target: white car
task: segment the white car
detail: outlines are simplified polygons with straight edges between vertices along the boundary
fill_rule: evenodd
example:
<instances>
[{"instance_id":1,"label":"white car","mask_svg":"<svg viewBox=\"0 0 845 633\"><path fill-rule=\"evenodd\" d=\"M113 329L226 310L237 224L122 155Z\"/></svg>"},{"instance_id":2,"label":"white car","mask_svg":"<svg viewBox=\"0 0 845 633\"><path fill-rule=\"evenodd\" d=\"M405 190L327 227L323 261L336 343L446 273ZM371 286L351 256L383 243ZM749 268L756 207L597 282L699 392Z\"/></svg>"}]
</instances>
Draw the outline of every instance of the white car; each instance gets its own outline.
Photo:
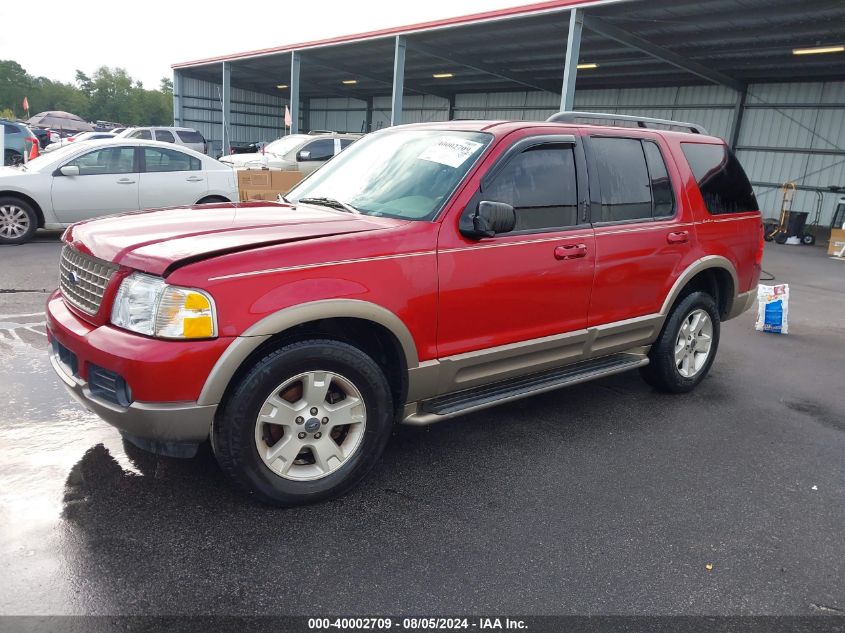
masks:
<instances>
[{"instance_id":1,"label":"white car","mask_svg":"<svg viewBox=\"0 0 845 633\"><path fill-rule=\"evenodd\" d=\"M84 132L53 142L45 148L41 150L43 154L55 151L72 143L76 142L107 139L115 138L116 134L105 132Z\"/></svg>"},{"instance_id":2,"label":"white car","mask_svg":"<svg viewBox=\"0 0 845 633\"><path fill-rule=\"evenodd\" d=\"M32 238L37 228L60 229L79 221L116 213L152 208L234 201L239 200L235 173L232 168L193 150L161 142L130 139L113 139L77 142L32 160L20 167L0 167L0 244L21 244Z\"/></svg>"},{"instance_id":3,"label":"white car","mask_svg":"<svg viewBox=\"0 0 845 633\"><path fill-rule=\"evenodd\" d=\"M158 127L134 127L126 128L118 134L118 138L128 138L144 140L155 140L184 146L203 154L207 154L208 145L204 137L196 130L191 128L177 127Z\"/></svg>"},{"instance_id":4,"label":"white car","mask_svg":"<svg viewBox=\"0 0 845 633\"><path fill-rule=\"evenodd\" d=\"M361 134L339 134L329 133L316 135L312 134L292 134L273 141L265 146L263 153L254 153L232 154L221 157L220 161L238 168L264 168L299 171L309 173L317 169L335 155L360 138Z\"/></svg>"}]
</instances>

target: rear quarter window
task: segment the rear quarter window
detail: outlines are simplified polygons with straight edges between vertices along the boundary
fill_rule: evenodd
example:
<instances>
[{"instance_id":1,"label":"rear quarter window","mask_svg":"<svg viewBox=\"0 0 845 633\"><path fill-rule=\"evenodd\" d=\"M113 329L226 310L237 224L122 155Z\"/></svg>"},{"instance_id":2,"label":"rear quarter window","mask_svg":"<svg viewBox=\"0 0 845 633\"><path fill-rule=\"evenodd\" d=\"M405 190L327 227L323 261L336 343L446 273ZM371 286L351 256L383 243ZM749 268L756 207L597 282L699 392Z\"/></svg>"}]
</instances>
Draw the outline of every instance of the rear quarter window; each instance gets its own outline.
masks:
<instances>
[{"instance_id":1,"label":"rear quarter window","mask_svg":"<svg viewBox=\"0 0 845 633\"><path fill-rule=\"evenodd\" d=\"M753 189L741 165L732 152L724 145L692 143L681 143L682 149L696 180L708 211L713 215L758 211L758 205Z\"/></svg>"},{"instance_id":2,"label":"rear quarter window","mask_svg":"<svg viewBox=\"0 0 845 633\"><path fill-rule=\"evenodd\" d=\"M197 143L201 144L205 142L204 138L199 132L193 131L189 131L177 130L176 132L179 137L183 143Z\"/></svg>"}]
</instances>

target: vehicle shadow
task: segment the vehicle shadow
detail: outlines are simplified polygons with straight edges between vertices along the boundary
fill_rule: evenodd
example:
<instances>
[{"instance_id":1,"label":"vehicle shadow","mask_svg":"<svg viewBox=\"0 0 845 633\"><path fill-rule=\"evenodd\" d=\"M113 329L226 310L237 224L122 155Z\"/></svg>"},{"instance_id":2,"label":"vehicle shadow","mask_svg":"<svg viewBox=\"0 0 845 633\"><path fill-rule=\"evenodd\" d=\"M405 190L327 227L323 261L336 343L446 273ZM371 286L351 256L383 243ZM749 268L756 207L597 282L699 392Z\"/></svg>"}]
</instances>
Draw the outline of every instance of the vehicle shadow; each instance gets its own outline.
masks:
<instances>
[{"instance_id":1,"label":"vehicle shadow","mask_svg":"<svg viewBox=\"0 0 845 633\"><path fill-rule=\"evenodd\" d=\"M635 376L619 376L509 404L431 427L398 427L381 460L362 484L341 499L288 509L265 506L238 492L218 467L208 446L191 460L156 457L126 445L127 462L100 443L88 449L66 478L63 511L68 548L62 554L89 613L138 613L303 614L370 611L403 614L439 597L441 606L461 610L460 593L444 595L437 585L443 577L458 585L524 566L522 543L543 539L547 520L564 528L571 512L580 507L603 513L606 504L595 504L597 477L601 477L608 436L623 427L636 434L651 434L657 415L645 420L631 410L653 410L657 397ZM473 609L502 609L500 593L491 589L475 599ZM549 575L562 568L563 549L548 554ZM391 588L390 592L374 591L369 583ZM586 517L577 521L607 521L607 517ZM408 595L420 596L421 602L409 603ZM443 552L459 555L460 564ZM528 516L544 518L526 523Z\"/></svg>"}]
</instances>

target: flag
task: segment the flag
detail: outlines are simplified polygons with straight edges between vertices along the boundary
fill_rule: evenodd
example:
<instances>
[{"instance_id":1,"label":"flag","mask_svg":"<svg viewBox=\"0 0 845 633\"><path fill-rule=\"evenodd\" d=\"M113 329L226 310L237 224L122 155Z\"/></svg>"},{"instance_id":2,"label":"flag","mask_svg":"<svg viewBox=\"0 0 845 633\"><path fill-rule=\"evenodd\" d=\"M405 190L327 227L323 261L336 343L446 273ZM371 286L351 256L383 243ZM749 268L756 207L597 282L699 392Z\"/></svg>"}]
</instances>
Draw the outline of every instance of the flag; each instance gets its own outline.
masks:
<instances>
[{"instance_id":1,"label":"flag","mask_svg":"<svg viewBox=\"0 0 845 633\"><path fill-rule=\"evenodd\" d=\"M28 112L29 110L29 105L27 97L26 96L23 98L22 107L23 105L23 110Z\"/></svg>"},{"instance_id":2,"label":"flag","mask_svg":"<svg viewBox=\"0 0 845 633\"><path fill-rule=\"evenodd\" d=\"M290 127L292 124L292 120L291 113L287 105L285 106L284 121L286 127Z\"/></svg>"}]
</instances>

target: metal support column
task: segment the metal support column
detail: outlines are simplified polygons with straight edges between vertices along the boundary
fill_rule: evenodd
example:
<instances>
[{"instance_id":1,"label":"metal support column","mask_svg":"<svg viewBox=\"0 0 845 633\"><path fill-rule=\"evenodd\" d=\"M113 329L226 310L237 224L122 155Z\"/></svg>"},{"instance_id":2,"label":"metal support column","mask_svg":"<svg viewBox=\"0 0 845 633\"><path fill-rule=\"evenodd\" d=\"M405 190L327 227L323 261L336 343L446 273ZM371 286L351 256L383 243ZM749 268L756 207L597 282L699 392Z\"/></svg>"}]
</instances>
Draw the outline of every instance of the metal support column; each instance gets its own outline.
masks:
<instances>
[{"instance_id":1,"label":"metal support column","mask_svg":"<svg viewBox=\"0 0 845 633\"><path fill-rule=\"evenodd\" d=\"M222 128L222 155L227 155L231 153L231 138L230 134L231 124L231 63L223 61L222 64Z\"/></svg>"},{"instance_id":2,"label":"metal support column","mask_svg":"<svg viewBox=\"0 0 845 633\"><path fill-rule=\"evenodd\" d=\"M291 119L292 123L290 129L290 134L295 134L299 133L300 114L300 63L301 53L297 51L293 51L291 55L291 72L289 88L289 92Z\"/></svg>"},{"instance_id":3,"label":"metal support column","mask_svg":"<svg viewBox=\"0 0 845 633\"><path fill-rule=\"evenodd\" d=\"M732 151L735 151L738 143L743 115L745 110L745 106L747 94L747 86L737 92L736 100L731 127L729 141L729 145Z\"/></svg>"},{"instance_id":4,"label":"metal support column","mask_svg":"<svg viewBox=\"0 0 845 633\"><path fill-rule=\"evenodd\" d=\"M397 36L395 39L395 47L394 66L392 96L391 119L391 126L401 124L402 120L404 81L405 60L406 48L406 40L404 36Z\"/></svg>"},{"instance_id":5,"label":"metal support column","mask_svg":"<svg viewBox=\"0 0 845 633\"><path fill-rule=\"evenodd\" d=\"M372 131L373 100L373 97L366 97L366 104L365 125L363 131L361 132L368 133Z\"/></svg>"},{"instance_id":6,"label":"metal support column","mask_svg":"<svg viewBox=\"0 0 845 633\"><path fill-rule=\"evenodd\" d=\"M565 65L562 84L560 110L565 111L574 109L574 101L577 72L577 66L580 54L581 37L584 20L584 15L582 11L577 9L571 9L565 59Z\"/></svg>"},{"instance_id":7,"label":"metal support column","mask_svg":"<svg viewBox=\"0 0 845 633\"><path fill-rule=\"evenodd\" d=\"M173 110L174 126L179 127L183 126L183 120L184 116L183 111L183 82L182 71L174 68L173 75Z\"/></svg>"},{"instance_id":8,"label":"metal support column","mask_svg":"<svg viewBox=\"0 0 845 633\"><path fill-rule=\"evenodd\" d=\"M454 115L456 100L456 96L453 92L449 97L448 110L447 120L454 120Z\"/></svg>"}]
</instances>

